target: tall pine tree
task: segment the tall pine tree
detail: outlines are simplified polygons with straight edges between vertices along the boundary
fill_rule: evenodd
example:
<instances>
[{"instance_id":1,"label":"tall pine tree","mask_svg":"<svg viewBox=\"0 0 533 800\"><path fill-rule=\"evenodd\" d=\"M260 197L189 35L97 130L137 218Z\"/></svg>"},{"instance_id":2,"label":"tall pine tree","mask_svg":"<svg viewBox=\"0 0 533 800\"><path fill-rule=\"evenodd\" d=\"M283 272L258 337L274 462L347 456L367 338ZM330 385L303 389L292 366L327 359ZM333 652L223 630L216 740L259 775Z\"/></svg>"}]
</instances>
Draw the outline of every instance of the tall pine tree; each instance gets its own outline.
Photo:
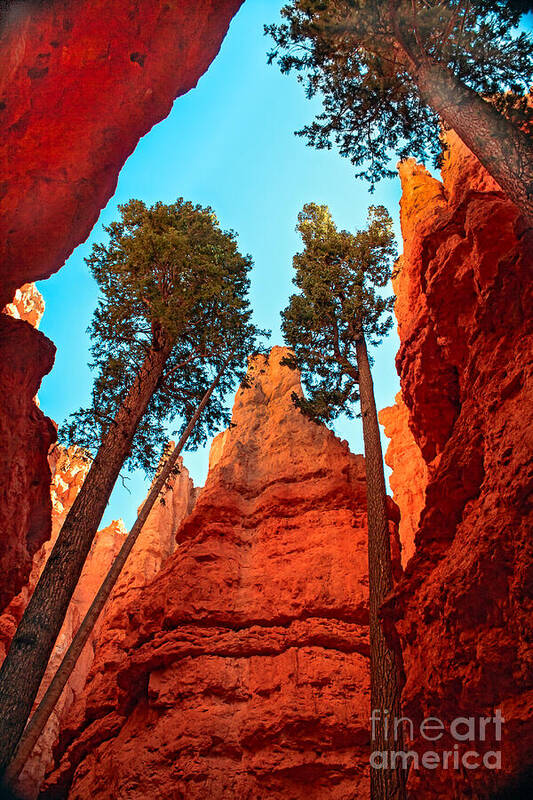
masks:
<instances>
[{"instance_id":1,"label":"tall pine tree","mask_svg":"<svg viewBox=\"0 0 533 800\"><path fill-rule=\"evenodd\" d=\"M136 199L119 208L122 219L106 228L110 241L94 246L88 263L99 286L100 298L91 327L93 366L97 371L90 408L79 411L65 429L71 442L81 445L94 456L88 475L69 512L16 633L0 673L0 775L5 771L23 730L71 598L115 482L125 462L152 472L157 462L157 452L166 441L165 420L176 417L183 419L183 430L212 382L212 376L224 367L214 395L191 434L192 445L229 418L222 398L242 375L249 353L254 349L258 332L252 324L248 298L250 257L239 254L234 233L221 231L213 211L179 199L172 205L156 204L150 209Z\"/></svg>"},{"instance_id":2,"label":"tall pine tree","mask_svg":"<svg viewBox=\"0 0 533 800\"><path fill-rule=\"evenodd\" d=\"M528 33L518 30L523 4L502 0L295 0L282 9L283 24L265 26L276 44L268 59L277 60L283 73L296 69L309 97L316 95L323 97L323 112L299 133L317 148L330 148L333 144L360 169L357 174L372 182L394 174L390 168L390 157L395 153L401 158L412 156L425 160L432 155L438 165L441 155L439 120L455 131L529 221L533 225L533 146L530 135L533 115L526 96L533 79L533 40Z\"/></svg>"},{"instance_id":3,"label":"tall pine tree","mask_svg":"<svg viewBox=\"0 0 533 800\"><path fill-rule=\"evenodd\" d=\"M393 298L384 297L379 290L388 283L395 252L395 244L391 218L383 207L371 207L368 228L354 235L346 231L338 231L326 206L307 204L299 215L297 229L303 238L304 250L294 256L295 284L299 291L291 296L289 306L282 312L282 331L294 354L287 361L301 371L306 397L293 399L302 411L316 421L329 422L344 411L350 418L359 399L363 430L367 493L372 733L372 752L384 753L402 750L401 730L396 731L392 721L401 718L400 700L402 680L401 653L385 637L380 619L380 606L393 587L393 579L382 452L367 342L378 344L392 325L390 313ZM371 769L371 800L402 800L405 795L403 770L400 763L395 768Z\"/></svg>"}]
</instances>

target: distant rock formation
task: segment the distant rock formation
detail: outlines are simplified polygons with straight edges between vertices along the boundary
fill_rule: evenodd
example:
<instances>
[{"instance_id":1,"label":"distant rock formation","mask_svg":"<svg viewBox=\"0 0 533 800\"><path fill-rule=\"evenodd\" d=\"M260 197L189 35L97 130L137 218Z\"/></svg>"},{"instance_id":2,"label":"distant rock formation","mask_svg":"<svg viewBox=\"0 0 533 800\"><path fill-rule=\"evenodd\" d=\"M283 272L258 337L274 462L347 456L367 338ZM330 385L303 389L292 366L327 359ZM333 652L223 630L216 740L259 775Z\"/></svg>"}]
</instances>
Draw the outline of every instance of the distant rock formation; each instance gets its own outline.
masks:
<instances>
[{"instance_id":1,"label":"distant rock formation","mask_svg":"<svg viewBox=\"0 0 533 800\"><path fill-rule=\"evenodd\" d=\"M72 704L81 694L93 662L96 644L102 635L111 645L119 644L124 629L123 602L134 607L141 588L157 573L176 546L175 533L184 518L192 509L196 490L180 460L180 474L170 479L157 505L153 508L119 579L112 596L81 655L70 679L32 754L20 776L16 792L20 800L32 800L36 798L61 727ZM51 493L53 510L51 539L45 543L36 555L28 584L0 617L0 663L3 658L67 514L85 479L90 463L79 448L55 446L49 455L53 474ZM46 689L127 534L122 520L117 520L98 532L92 546L48 666L37 699L37 703Z\"/></svg>"},{"instance_id":2,"label":"distant rock formation","mask_svg":"<svg viewBox=\"0 0 533 800\"><path fill-rule=\"evenodd\" d=\"M414 541L420 518L420 514L425 502L425 491L428 479L428 469L425 461L409 427L409 414L400 391L396 396L394 405L379 411L379 420L384 427L385 434L390 440L385 457L386 464L392 469L390 481L393 497L400 510L399 536L401 544L402 565L405 567L415 550Z\"/></svg>"},{"instance_id":3,"label":"distant rock formation","mask_svg":"<svg viewBox=\"0 0 533 800\"><path fill-rule=\"evenodd\" d=\"M13 301L5 306L4 312L14 318L25 321L37 329L44 313L45 307L44 300L41 294L36 287L35 283L28 283L16 290Z\"/></svg>"},{"instance_id":4,"label":"distant rock formation","mask_svg":"<svg viewBox=\"0 0 533 800\"><path fill-rule=\"evenodd\" d=\"M340 800L368 797L369 697L366 511L364 462L329 430L306 419L292 403L292 392L301 392L298 374L281 363L288 351L276 346L268 356L256 356L249 365L250 387L237 391L230 428L214 440L209 476L194 509L176 532L180 546L156 576L132 602L127 592L110 606L115 625L102 629L92 670L82 699L76 703L61 733L56 770L48 779L43 796L127 800L173 796L196 800L243 797L265 800L280 797ZM165 529L169 522L163 519L156 523Z\"/></svg>"}]
</instances>

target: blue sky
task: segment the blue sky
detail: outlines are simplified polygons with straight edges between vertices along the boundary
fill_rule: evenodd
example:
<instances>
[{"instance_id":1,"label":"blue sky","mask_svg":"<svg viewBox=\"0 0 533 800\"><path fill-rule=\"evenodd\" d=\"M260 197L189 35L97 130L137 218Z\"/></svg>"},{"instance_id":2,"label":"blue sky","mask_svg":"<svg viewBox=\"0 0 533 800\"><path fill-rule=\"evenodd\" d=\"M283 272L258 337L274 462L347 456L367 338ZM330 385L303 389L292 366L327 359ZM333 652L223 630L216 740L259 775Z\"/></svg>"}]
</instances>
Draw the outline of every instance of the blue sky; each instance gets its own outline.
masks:
<instances>
[{"instance_id":1,"label":"blue sky","mask_svg":"<svg viewBox=\"0 0 533 800\"><path fill-rule=\"evenodd\" d=\"M282 344L278 318L291 293L292 257L301 245L294 229L298 212L306 202L327 203L338 226L351 230L364 227L368 205L382 203L390 210L399 236L400 179L381 182L372 196L366 183L354 179L352 165L334 152L312 150L293 132L311 120L318 107L306 99L294 76L281 76L277 67L265 63L270 41L263 35L263 23L276 20L282 3L271 0L249 0L235 16L217 59L199 82L198 87L176 101L170 115L143 138L121 171L116 194L104 209L88 240L77 248L60 272L38 285L47 305L40 329L54 341L58 349L53 372L43 380L39 395L42 410L58 422L88 401L93 377L87 366L89 341L86 331L96 304L97 288L84 261L93 243L103 239L102 226L117 217L116 206L135 196L150 204L156 201L170 202L179 196L214 209L223 227L237 231L241 250L254 258L251 295L257 325L272 329L271 345ZM394 331L375 354L374 378L378 408L391 404L400 384L393 364L399 341ZM103 524L121 516L129 526L148 486L142 473L134 473L126 481L129 491L118 481L105 515ZM354 453L363 451L360 421L339 420L335 432L348 440ZM184 457L196 485L203 485L207 470L208 447Z\"/></svg>"}]
</instances>

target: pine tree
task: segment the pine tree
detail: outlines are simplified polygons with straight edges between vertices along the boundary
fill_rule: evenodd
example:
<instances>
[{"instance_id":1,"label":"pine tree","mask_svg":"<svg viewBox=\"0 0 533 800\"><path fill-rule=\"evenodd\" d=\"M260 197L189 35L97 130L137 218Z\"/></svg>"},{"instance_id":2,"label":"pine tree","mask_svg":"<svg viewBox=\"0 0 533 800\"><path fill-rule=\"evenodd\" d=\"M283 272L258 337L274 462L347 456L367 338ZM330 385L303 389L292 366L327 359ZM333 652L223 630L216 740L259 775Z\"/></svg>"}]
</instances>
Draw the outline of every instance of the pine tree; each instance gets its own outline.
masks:
<instances>
[{"instance_id":1,"label":"pine tree","mask_svg":"<svg viewBox=\"0 0 533 800\"><path fill-rule=\"evenodd\" d=\"M108 571L68 648L41 701L29 721L18 744L13 758L4 775L4 782L8 789L16 789L17 778L34 748L73 671L80 656L110 595L156 501L165 502L162 495L166 488L171 486L172 475L179 473L178 457L188 442L197 423L219 383L231 358L231 354L213 380L182 434L176 446L169 442L165 447L147 498L139 511L136 519L117 556Z\"/></svg>"},{"instance_id":2,"label":"pine tree","mask_svg":"<svg viewBox=\"0 0 533 800\"><path fill-rule=\"evenodd\" d=\"M307 204L299 215L297 229L303 238L304 250L294 256L295 284L300 292L291 296L289 304L282 314L282 329L287 343L293 351L287 362L301 371L306 397L293 399L303 412L317 422L329 422L343 412L352 418L356 402L360 400L364 442L367 494L370 632L371 704L373 712L372 751L387 752L402 750L401 730L396 737L392 723L387 731L383 724L388 713L389 720L400 719L400 699L402 679L401 653L385 639L380 618L380 607L393 585L389 530L386 506L386 492L379 429L366 341L377 345L393 324L390 314L393 298L384 297L380 291L388 282L395 249L392 221L384 207L370 207L368 228L354 235L346 231L338 231L326 206ZM404 796L404 773L399 765L396 769L371 769L371 800L401 800Z\"/></svg>"},{"instance_id":3,"label":"pine tree","mask_svg":"<svg viewBox=\"0 0 533 800\"><path fill-rule=\"evenodd\" d=\"M225 366L211 400L191 434L190 445L198 443L221 424L228 424L228 413L223 400L241 374L259 333L250 322L251 312L248 301L250 257L239 254L234 233L221 231L213 211L179 199L172 205L156 204L150 209L136 199L119 208L121 219L107 227L108 244L95 244L88 263L102 293L91 326L93 366L97 371L90 408L78 411L64 429L70 442L83 446L94 457L88 475L69 512L16 633L0 673L0 774L4 773L23 730L71 598L115 482L125 462L152 472L157 462L157 451L166 441L165 421L175 417L183 419L183 430L212 382L212 375Z\"/></svg>"},{"instance_id":4,"label":"pine tree","mask_svg":"<svg viewBox=\"0 0 533 800\"><path fill-rule=\"evenodd\" d=\"M411 155L425 162L431 155L438 167L442 153L439 121L453 129L522 212L529 223L533 225L533 145L530 137L533 115L526 96L533 78L533 37L518 28L523 4L503 0L308 0L295 0L281 10L285 23L264 27L276 42L268 60L277 60L283 73L296 69L309 97L319 94L323 101L323 112L299 133L317 148L330 148L333 144L360 169L356 174L374 183L380 178L394 176L389 160L395 152L401 159Z\"/></svg>"}]
</instances>

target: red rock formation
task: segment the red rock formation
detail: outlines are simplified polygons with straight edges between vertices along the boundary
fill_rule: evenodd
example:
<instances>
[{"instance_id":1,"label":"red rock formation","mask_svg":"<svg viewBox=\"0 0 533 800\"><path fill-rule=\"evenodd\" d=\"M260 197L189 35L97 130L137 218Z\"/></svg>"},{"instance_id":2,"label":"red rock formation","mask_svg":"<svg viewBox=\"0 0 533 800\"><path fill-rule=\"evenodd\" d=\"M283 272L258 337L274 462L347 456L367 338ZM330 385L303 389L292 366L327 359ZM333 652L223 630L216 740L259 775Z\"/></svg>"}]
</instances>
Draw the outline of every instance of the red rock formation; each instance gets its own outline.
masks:
<instances>
[{"instance_id":1,"label":"red rock formation","mask_svg":"<svg viewBox=\"0 0 533 800\"><path fill-rule=\"evenodd\" d=\"M68 512L81 487L89 468L89 461L77 447L66 448L56 445L51 450L47 461L53 474L49 492L51 503L51 538L43 544L34 556L30 575L27 583L5 609L0 618L0 661L2 661L46 561Z\"/></svg>"},{"instance_id":2,"label":"red rock formation","mask_svg":"<svg viewBox=\"0 0 533 800\"><path fill-rule=\"evenodd\" d=\"M240 797L268 800L277 797L335 799L367 798L368 718L367 570L364 462L328 430L309 421L294 407L290 394L300 390L298 375L280 363L286 351L275 347L269 357L257 356L250 366L251 387L238 390L230 429L214 441L209 477L194 509L178 531L179 548L133 604L118 603L112 610L123 626L120 647L103 630L87 689L61 733L58 769L48 779L46 798L138 800L160 796L216 799Z\"/></svg>"},{"instance_id":3,"label":"red rock formation","mask_svg":"<svg viewBox=\"0 0 533 800\"><path fill-rule=\"evenodd\" d=\"M28 281L45 278L58 269L76 245L84 241L115 188L120 169L140 138L155 124L168 115L175 98L194 87L219 50L230 21L243 0L192 0L176 3L153 0L135 3L118 0L54 0L41 4L18 2L3 12L5 17L0 36L0 112L4 134L0 143L2 222L0 234L0 259L3 265L0 306L9 301L18 287Z\"/></svg>"},{"instance_id":4,"label":"red rock formation","mask_svg":"<svg viewBox=\"0 0 533 800\"><path fill-rule=\"evenodd\" d=\"M42 377L50 371L56 350L52 342L34 328L27 320L37 324L42 314L42 298L35 288L24 287L17 294L14 301L0 315L0 571L0 610L4 608L27 582L35 553L51 533L50 471L47 460L48 447L56 440L56 430L53 422L38 409L35 399Z\"/></svg>"},{"instance_id":5,"label":"red rock formation","mask_svg":"<svg viewBox=\"0 0 533 800\"><path fill-rule=\"evenodd\" d=\"M442 184L411 160L401 165L404 255L396 285L396 311L401 342L397 363L411 431L427 463L430 475L416 540L416 549L391 607L402 637L407 678L404 696L405 713L416 719L432 715L448 722L458 716L490 716L500 707L504 717L502 770L423 770L411 774L413 797L482 797L533 760L533 568L531 488L533 442L532 269L533 242L522 231L516 210L464 146L451 133ZM430 743L415 735L415 750L443 750L454 739ZM494 745L494 726L489 727L487 742L467 742L461 747L481 751ZM410 471L395 476L396 484L411 481Z\"/></svg>"},{"instance_id":6,"label":"red rock formation","mask_svg":"<svg viewBox=\"0 0 533 800\"><path fill-rule=\"evenodd\" d=\"M110 644L119 643L124 629L122 615L125 603L134 605L142 587L160 570L162 565L176 546L175 535L179 525L192 508L195 491L187 472L180 460L181 474L171 480L163 496L163 502L155 506L146 523L118 582L107 613L98 622L52 715L20 777L17 786L17 796L22 800L34 800L37 796L61 725L75 699L81 694L94 657L95 644L99 637L102 624ZM67 514L85 479L90 463L76 446L68 449L58 446L52 450L49 460L53 471L51 491L53 513L51 539L45 543L36 555L28 584L12 602L0 619L0 664ZM98 532L92 546L48 666L37 700L39 701L47 687L126 535L124 524L119 519ZM121 603L127 594L127 601Z\"/></svg>"},{"instance_id":7,"label":"red rock formation","mask_svg":"<svg viewBox=\"0 0 533 800\"><path fill-rule=\"evenodd\" d=\"M402 565L405 566L415 551L414 541L420 518L420 514L425 502L425 491L428 480L428 469L409 427L409 414L400 392L396 396L394 405L379 411L379 420L384 427L385 435L391 440L385 455L385 461L392 470L390 481L393 497L400 510L399 536L401 544Z\"/></svg>"}]
</instances>

